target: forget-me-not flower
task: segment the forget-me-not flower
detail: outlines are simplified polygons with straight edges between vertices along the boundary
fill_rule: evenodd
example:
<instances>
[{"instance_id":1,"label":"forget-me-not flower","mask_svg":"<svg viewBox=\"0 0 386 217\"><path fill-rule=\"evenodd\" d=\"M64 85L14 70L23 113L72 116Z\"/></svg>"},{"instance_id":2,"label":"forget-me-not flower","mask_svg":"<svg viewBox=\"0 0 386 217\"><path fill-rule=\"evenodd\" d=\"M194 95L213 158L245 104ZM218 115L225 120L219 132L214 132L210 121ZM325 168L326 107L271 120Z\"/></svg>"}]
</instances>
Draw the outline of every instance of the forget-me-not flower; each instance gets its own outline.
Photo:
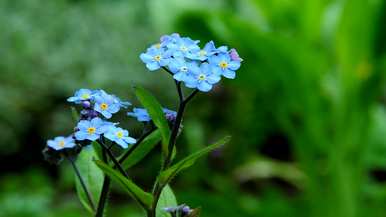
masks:
<instances>
[{"instance_id":1,"label":"forget-me-not flower","mask_svg":"<svg viewBox=\"0 0 386 217\"><path fill-rule=\"evenodd\" d=\"M190 53L186 56L189 58L194 60L198 60L203 61L207 60L209 56L211 56L217 52L217 50L215 46L213 41L209 41L204 47L204 48L194 53Z\"/></svg>"},{"instance_id":2,"label":"forget-me-not flower","mask_svg":"<svg viewBox=\"0 0 386 217\"><path fill-rule=\"evenodd\" d=\"M169 64L170 58L171 57L170 52L165 50L164 48L156 49L152 48L148 48L146 53L142 53L140 56L140 59L145 63L147 68L152 71L156 70Z\"/></svg>"},{"instance_id":3,"label":"forget-me-not flower","mask_svg":"<svg viewBox=\"0 0 386 217\"><path fill-rule=\"evenodd\" d=\"M128 146L128 144L134 144L136 141L136 139L129 137L129 133L127 130L111 125L113 126L108 127L108 128L105 134L104 132L104 137L105 137L111 141L115 142L123 148L127 148Z\"/></svg>"},{"instance_id":4,"label":"forget-me-not flower","mask_svg":"<svg viewBox=\"0 0 386 217\"><path fill-rule=\"evenodd\" d=\"M135 108L134 107L133 112L128 112L127 115L133 117L138 118L136 119L140 122L147 122L151 121L151 118L147 110L143 108ZM167 120L173 120L176 118L177 112L170 110L166 108L163 108L163 111Z\"/></svg>"},{"instance_id":5,"label":"forget-me-not flower","mask_svg":"<svg viewBox=\"0 0 386 217\"><path fill-rule=\"evenodd\" d=\"M111 118L112 116L112 114L116 113L120 110L121 104L120 100L116 96L108 94L104 91L103 90L99 90L97 94L96 93L94 97L95 101L94 110L98 112L104 116L106 118Z\"/></svg>"},{"instance_id":6,"label":"forget-me-not flower","mask_svg":"<svg viewBox=\"0 0 386 217\"><path fill-rule=\"evenodd\" d=\"M236 75L235 72L240 66L240 61L238 61L232 60L229 54L222 53L217 55L211 56L208 60L208 61L213 67L214 72L223 76L230 79L234 79Z\"/></svg>"},{"instance_id":7,"label":"forget-me-not flower","mask_svg":"<svg viewBox=\"0 0 386 217\"><path fill-rule=\"evenodd\" d=\"M94 141L98 139L102 134L106 132L106 129L112 125L113 124L107 124L111 122L106 122L99 118L94 118L91 120L81 120L77 125L77 129L79 130L75 132L75 138L78 140L87 140Z\"/></svg>"},{"instance_id":8,"label":"forget-me-not flower","mask_svg":"<svg viewBox=\"0 0 386 217\"><path fill-rule=\"evenodd\" d=\"M200 70L199 72L194 74L193 76L193 80L190 82L185 83L187 87L192 88L196 88L201 91L206 92L207 92L212 89L212 86L220 81L221 78L220 75L213 72L213 68L210 64L206 63L202 63L204 64L201 64Z\"/></svg>"},{"instance_id":9,"label":"forget-me-not flower","mask_svg":"<svg viewBox=\"0 0 386 217\"><path fill-rule=\"evenodd\" d=\"M196 72L199 71L199 68L196 62L194 61L185 61L185 59L183 58L179 58L177 59L173 59L170 64L169 67L170 70L174 73L173 78L178 81L181 81L188 82L190 78L191 80L191 74Z\"/></svg>"},{"instance_id":10,"label":"forget-me-not flower","mask_svg":"<svg viewBox=\"0 0 386 217\"><path fill-rule=\"evenodd\" d=\"M92 99L94 91L87 89L79 89L79 90L75 92L74 96L68 98L67 101L69 102L73 102L77 104L79 104L83 102L83 101L90 100Z\"/></svg>"},{"instance_id":11,"label":"forget-me-not flower","mask_svg":"<svg viewBox=\"0 0 386 217\"><path fill-rule=\"evenodd\" d=\"M58 151L67 148L72 148L76 146L76 145L73 138L71 136L67 137L65 137L59 136L61 137L57 137L52 140L48 140L47 142L47 146L53 149Z\"/></svg>"},{"instance_id":12,"label":"forget-me-not flower","mask_svg":"<svg viewBox=\"0 0 386 217\"><path fill-rule=\"evenodd\" d=\"M197 45L199 42L200 41L195 41L187 37L182 37L184 38L177 38L175 41L175 43L169 43L167 44L167 48L169 48L174 58L181 57L187 57L188 54L194 53L199 51L200 49L201 48Z\"/></svg>"}]
</instances>

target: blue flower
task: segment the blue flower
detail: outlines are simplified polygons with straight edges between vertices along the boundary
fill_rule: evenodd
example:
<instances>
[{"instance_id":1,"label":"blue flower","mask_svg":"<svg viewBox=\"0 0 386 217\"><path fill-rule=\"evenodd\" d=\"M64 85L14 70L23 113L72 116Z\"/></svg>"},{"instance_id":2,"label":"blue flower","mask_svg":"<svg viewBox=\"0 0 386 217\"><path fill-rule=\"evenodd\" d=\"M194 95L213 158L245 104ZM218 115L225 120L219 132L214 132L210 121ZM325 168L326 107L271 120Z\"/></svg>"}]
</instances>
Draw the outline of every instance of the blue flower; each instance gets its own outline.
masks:
<instances>
[{"instance_id":1,"label":"blue flower","mask_svg":"<svg viewBox=\"0 0 386 217\"><path fill-rule=\"evenodd\" d=\"M185 38L176 38L174 43L169 43L167 44L167 48L169 48L171 50L173 57L187 57L188 54L199 52L200 48L197 44L199 43L199 41L195 41L187 37L183 37Z\"/></svg>"},{"instance_id":2,"label":"blue flower","mask_svg":"<svg viewBox=\"0 0 386 217\"><path fill-rule=\"evenodd\" d=\"M123 148L127 148L128 146L128 144L134 144L136 141L136 139L129 137L129 133L128 131L118 127L114 126L110 126L107 130L107 131L104 135L106 138L116 143L122 147Z\"/></svg>"},{"instance_id":3,"label":"blue flower","mask_svg":"<svg viewBox=\"0 0 386 217\"><path fill-rule=\"evenodd\" d=\"M204 64L201 64L200 70L199 72L194 74L193 76L193 80L190 82L185 83L186 86L190 88L196 88L201 91L206 92L207 92L212 89L212 86L220 81L221 78L220 75L213 72L213 68L211 65L207 63L202 63Z\"/></svg>"},{"instance_id":4,"label":"blue flower","mask_svg":"<svg viewBox=\"0 0 386 217\"><path fill-rule=\"evenodd\" d=\"M141 122L147 122L151 121L151 118L146 109L140 108L135 108L134 107L133 112L128 112L127 115L130 116L137 118L138 121Z\"/></svg>"},{"instance_id":5,"label":"blue flower","mask_svg":"<svg viewBox=\"0 0 386 217\"><path fill-rule=\"evenodd\" d=\"M112 114L117 113L122 105L120 100L116 96L108 94L104 91L103 90L99 90L97 94L96 93L94 97L95 101L94 110L98 112L104 116L106 118L111 118L112 116Z\"/></svg>"},{"instance_id":6,"label":"blue flower","mask_svg":"<svg viewBox=\"0 0 386 217\"><path fill-rule=\"evenodd\" d=\"M57 137L52 140L48 140L47 142L47 146L53 149L58 151L67 148L72 148L76 146L76 145L73 138L71 136L69 137L63 137L59 136L61 137Z\"/></svg>"},{"instance_id":7,"label":"blue flower","mask_svg":"<svg viewBox=\"0 0 386 217\"><path fill-rule=\"evenodd\" d=\"M234 79L236 75L235 72L240 66L240 61L236 61L231 59L230 55L227 53L222 53L217 55L211 56L208 60L208 61L213 67L213 71L218 74L230 79Z\"/></svg>"},{"instance_id":8,"label":"blue flower","mask_svg":"<svg viewBox=\"0 0 386 217\"><path fill-rule=\"evenodd\" d=\"M83 120L78 123L77 126L78 131L75 132L75 138L78 140L87 140L94 141L98 139L102 134L106 132L107 128L113 125L113 123L103 121L102 119L98 118L94 118L91 120Z\"/></svg>"},{"instance_id":9,"label":"blue flower","mask_svg":"<svg viewBox=\"0 0 386 217\"><path fill-rule=\"evenodd\" d=\"M135 108L134 107L133 112L128 112L127 115L133 117L138 118L136 119L140 122L147 122L151 121L151 118L146 109L142 108ZM167 120L171 121L175 120L177 114L175 111L167 109L168 108L163 108L163 111Z\"/></svg>"},{"instance_id":10,"label":"blue flower","mask_svg":"<svg viewBox=\"0 0 386 217\"><path fill-rule=\"evenodd\" d=\"M188 54L187 57L191 59L196 60L204 61L208 59L208 57L209 57L216 53L218 50L216 49L213 41L209 41L204 47L204 48L194 53Z\"/></svg>"},{"instance_id":11,"label":"blue flower","mask_svg":"<svg viewBox=\"0 0 386 217\"><path fill-rule=\"evenodd\" d=\"M83 102L83 101L90 100L92 99L94 91L87 89L79 89L79 90L75 92L74 96L68 98L67 101L69 102L73 102L77 104L79 104Z\"/></svg>"},{"instance_id":12,"label":"blue flower","mask_svg":"<svg viewBox=\"0 0 386 217\"><path fill-rule=\"evenodd\" d=\"M170 58L170 52L167 51L163 48L158 49L152 48L148 48L146 53L142 53L140 56L140 59L145 63L147 68L152 71L156 70L160 68L169 64Z\"/></svg>"},{"instance_id":13,"label":"blue flower","mask_svg":"<svg viewBox=\"0 0 386 217\"><path fill-rule=\"evenodd\" d=\"M229 53L231 60L241 62L244 60L241 58L236 50L237 49L232 48L229 52Z\"/></svg>"},{"instance_id":14,"label":"blue flower","mask_svg":"<svg viewBox=\"0 0 386 217\"><path fill-rule=\"evenodd\" d=\"M168 68L174 73L173 78L178 81L182 81L187 82L191 79L191 74L196 72L199 71L199 68L196 62L188 62L184 60L186 59L180 58L172 60Z\"/></svg>"}]
</instances>

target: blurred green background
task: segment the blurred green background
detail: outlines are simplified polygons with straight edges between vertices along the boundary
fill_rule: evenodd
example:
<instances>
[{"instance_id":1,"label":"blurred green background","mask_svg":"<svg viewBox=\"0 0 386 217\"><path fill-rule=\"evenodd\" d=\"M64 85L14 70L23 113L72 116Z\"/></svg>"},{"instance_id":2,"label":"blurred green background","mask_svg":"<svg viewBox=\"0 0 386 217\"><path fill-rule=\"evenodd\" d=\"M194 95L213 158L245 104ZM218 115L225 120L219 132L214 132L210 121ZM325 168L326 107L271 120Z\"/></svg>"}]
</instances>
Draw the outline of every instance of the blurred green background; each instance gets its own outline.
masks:
<instances>
[{"instance_id":1,"label":"blurred green background","mask_svg":"<svg viewBox=\"0 0 386 217\"><path fill-rule=\"evenodd\" d=\"M386 217L386 2L381 0L165 0L0 0L0 217L82 217L87 215L78 201L74 188L72 171L67 163L57 167L44 162L41 153L46 139L70 133L73 127L70 108L64 100L79 88L100 88L136 103L131 86L138 84L150 89L166 107L176 109L177 100L173 82L164 72L148 72L139 59L139 54L162 35L177 32L205 42L213 39L217 45L228 45L237 49L244 60L235 80L224 80L210 94L201 94L191 103L184 120L184 131L178 143L180 155L196 150L224 135L231 134L233 139L225 148L212 154L176 179L173 184L179 202L203 209L202 217L233 216L260 217ZM107 213L108 217L144 216L126 194L117 187L112 192ZM159 149L129 172L137 183L149 189L159 166ZM141 133L141 127L122 114L121 119L135 137Z\"/></svg>"}]
</instances>

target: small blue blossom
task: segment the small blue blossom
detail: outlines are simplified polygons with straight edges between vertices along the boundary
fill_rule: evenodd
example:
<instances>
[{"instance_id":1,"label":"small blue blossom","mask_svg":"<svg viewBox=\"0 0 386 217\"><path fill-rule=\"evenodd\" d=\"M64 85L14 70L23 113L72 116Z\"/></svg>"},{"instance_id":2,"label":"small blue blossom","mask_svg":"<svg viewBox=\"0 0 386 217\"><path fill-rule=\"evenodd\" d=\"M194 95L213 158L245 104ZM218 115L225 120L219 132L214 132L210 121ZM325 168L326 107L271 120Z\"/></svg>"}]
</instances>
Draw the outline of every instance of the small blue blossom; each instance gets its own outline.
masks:
<instances>
[{"instance_id":1,"label":"small blue blossom","mask_svg":"<svg viewBox=\"0 0 386 217\"><path fill-rule=\"evenodd\" d=\"M113 123L107 122L99 118L94 118L91 120L83 120L78 123L77 126L78 131L75 132L75 138L78 140L87 140L94 141L98 139L102 134L106 132L107 128L113 125Z\"/></svg>"},{"instance_id":2,"label":"small blue blossom","mask_svg":"<svg viewBox=\"0 0 386 217\"><path fill-rule=\"evenodd\" d=\"M140 59L145 63L147 68L152 71L156 70L164 66L166 66L169 64L170 58L171 57L170 52L167 51L163 48L158 49L152 48L148 48L146 53L142 53L140 56Z\"/></svg>"},{"instance_id":3,"label":"small blue blossom","mask_svg":"<svg viewBox=\"0 0 386 217\"><path fill-rule=\"evenodd\" d=\"M201 91L203 92L207 92L212 89L212 86L220 81L221 79L220 75L213 72L213 68L211 65L207 63L203 63L204 64L201 64L200 70L199 72L194 74L192 82L189 82L185 83L187 87L192 88L196 88Z\"/></svg>"},{"instance_id":4,"label":"small blue blossom","mask_svg":"<svg viewBox=\"0 0 386 217\"><path fill-rule=\"evenodd\" d=\"M204 47L204 48L194 53L188 54L187 57L191 59L196 60L204 61L208 59L208 57L209 57L216 53L218 50L216 49L213 41L209 41Z\"/></svg>"},{"instance_id":5,"label":"small blue blossom","mask_svg":"<svg viewBox=\"0 0 386 217\"><path fill-rule=\"evenodd\" d=\"M94 91L87 89L79 89L79 90L75 92L74 96L68 98L67 100L68 102L72 102L78 104L82 103L83 101L90 100L92 99Z\"/></svg>"},{"instance_id":6,"label":"small blue blossom","mask_svg":"<svg viewBox=\"0 0 386 217\"><path fill-rule=\"evenodd\" d=\"M127 115L133 117L138 118L136 119L140 122L147 122L151 121L151 118L146 109L140 108L135 108L134 107L133 112L128 112Z\"/></svg>"},{"instance_id":7,"label":"small blue blossom","mask_svg":"<svg viewBox=\"0 0 386 217\"><path fill-rule=\"evenodd\" d=\"M129 137L129 133L128 131L118 127L111 125L113 126L108 127L108 128L104 136L105 137L111 141L115 142L123 148L127 148L128 146L128 144L134 144L136 141L136 139Z\"/></svg>"},{"instance_id":8,"label":"small blue blossom","mask_svg":"<svg viewBox=\"0 0 386 217\"><path fill-rule=\"evenodd\" d=\"M170 70L174 73L173 78L178 81L183 81L188 83L191 78L191 74L196 73L200 70L196 62L190 61L192 62L188 62L183 58L179 58L177 59L173 59L170 64L169 67Z\"/></svg>"},{"instance_id":9,"label":"small blue blossom","mask_svg":"<svg viewBox=\"0 0 386 217\"><path fill-rule=\"evenodd\" d=\"M230 79L234 79L236 75L235 72L240 66L240 61L236 61L231 59L230 55L227 52L226 54L222 53L222 54L211 56L208 60L209 63L213 66L213 70L214 72L223 76Z\"/></svg>"},{"instance_id":10,"label":"small blue blossom","mask_svg":"<svg viewBox=\"0 0 386 217\"><path fill-rule=\"evenodd\" d=\"M146 109L142 108L135 108L134 107L133 112L128 112L127 115L133 117L138 118L136 119L140 122L147 122L151 121L151 118ZM176 117L177 113L175 111L167 109L168 108L163 108L163 111L167 120L172 121L174 121Z\"/></svg>"},{"instance_id":11,"label":"small blue blossom","mask_svg":"<svg viewBox=\"0 0 386 217\"><path fill-rule=\"evenodd\" d=\"M168 43L167 46L171 51L174 58L181 57L186 57L192 53L195 53L199 51L200 49L201 48L197 45L199 42L200 41L195 41L187 37L183 37L185 38L177 38L175 41L175 43Z\"/></svg>"},{"instance_id":12,"label":"small blue blossom","mask_svg":"<svg viewBox=\"0 0 386 217\"><path fill-rule=\"evenodd\" d=\"M104 91L103 90L99 90L97 94L94 95L95 101L94 110L100 113L101 114L106 118L111 118L112 116L112 114L117 113L122 105L120 100L116 96L108 94Z\"/></svg>"},{"instance_id":13,"label":"small blue blossom","mask_svg":"<svg viewBox=\"0 0 386 217\"><path fill-rule=\"evenodd\" d=\"M47 146L53 149L58 151L67 148L72 148L76 146L76 145L73 138L71 136L67 137L63 137L59 136L61 137L57 137L52 140L48 140L47 142Z\"/></svg>"}]
</instances>

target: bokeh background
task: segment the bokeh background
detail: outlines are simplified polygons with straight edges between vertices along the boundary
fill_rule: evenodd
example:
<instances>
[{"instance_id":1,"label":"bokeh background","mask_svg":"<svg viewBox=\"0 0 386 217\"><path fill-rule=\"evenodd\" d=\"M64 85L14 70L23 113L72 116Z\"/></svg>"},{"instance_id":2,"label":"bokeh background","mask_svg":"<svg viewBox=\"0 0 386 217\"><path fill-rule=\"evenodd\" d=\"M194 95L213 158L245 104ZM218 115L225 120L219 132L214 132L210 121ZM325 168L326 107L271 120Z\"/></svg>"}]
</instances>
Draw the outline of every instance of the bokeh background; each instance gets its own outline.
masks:
<instances>
[{"instance_id":1,"label":"bokeh background","mask_svg":"<svg viewBox=\"0 0 386 217\"><path fill-rule=\"evenodd\" d=\"M69 165L65 163L57 167L44 162L41 152L47 139L70 133L73 126L70 108L65 99L79 88L100 88L136 103L132 89L132 85L141 85L151 90L166 107L176 109L177 100L173 82L164 72L148 72L139 59L139 54L162 35L177 32L205 42L213 39L218 46L224 44L237 48L244 61L235 80L223 80L211 93L198 95L188 108L184 122L184 132L178 142L180 155L199 149L226 134L232 135L232 141L224 148L210 155L174 181L173 186L179 202L203 209L202 217L230 216L260 217L386 217L386 205L386 2L381 0L152 0L0 0L0 217L81 217L88 216L77 199L73 183L74 177ZM119 187L115 186L107 212L109 217L144 216L134 203ZM137 183L148 189L159 164L159 150L156 150L130 172ZM120 117L134 136L139 136L141 128L122 113Z\"/></svg>"}]
</instances>

